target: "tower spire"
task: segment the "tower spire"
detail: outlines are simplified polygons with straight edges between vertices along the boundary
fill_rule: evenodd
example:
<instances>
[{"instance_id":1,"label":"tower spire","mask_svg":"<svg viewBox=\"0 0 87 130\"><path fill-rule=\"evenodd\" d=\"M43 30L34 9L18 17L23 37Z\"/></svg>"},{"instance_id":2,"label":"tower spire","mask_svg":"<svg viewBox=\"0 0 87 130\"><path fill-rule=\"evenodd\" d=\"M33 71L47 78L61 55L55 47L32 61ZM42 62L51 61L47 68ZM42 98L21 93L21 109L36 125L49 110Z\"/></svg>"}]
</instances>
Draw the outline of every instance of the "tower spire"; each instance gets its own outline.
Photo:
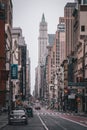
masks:
<instances>
[{"instance_id":1,"label":"tower spire","mask_svg":"<svg viewBox=\"0 0 87 130\"><path fill-rule=\"evenodd\" d=\"M45 22L45 17L43 12L42 17L42 22Z\"/></svg>"}]
</instances>

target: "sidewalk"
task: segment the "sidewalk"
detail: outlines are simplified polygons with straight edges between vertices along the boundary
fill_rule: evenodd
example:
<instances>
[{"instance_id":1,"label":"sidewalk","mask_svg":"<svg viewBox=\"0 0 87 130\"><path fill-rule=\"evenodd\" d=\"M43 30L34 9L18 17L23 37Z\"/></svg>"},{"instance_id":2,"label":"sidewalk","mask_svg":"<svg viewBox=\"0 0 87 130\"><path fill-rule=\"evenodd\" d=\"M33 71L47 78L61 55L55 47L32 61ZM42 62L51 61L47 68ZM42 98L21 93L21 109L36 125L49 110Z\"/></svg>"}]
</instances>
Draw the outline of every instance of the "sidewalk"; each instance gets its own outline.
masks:
<instances>
[{"instance_id":1,"label":"sidewalk","mask_svg":"<svg viewBox=\"0 0 87 130\"><path fill-rule=\"evenodd\" d=\"M0 118L0 130L3 126L4 128L8 123L8 113L1 113Z\"/></svg>"},{"instance_id":2,"label":"sidewalk","mask_svg":"<svg viewBox=\"0 0 87 130\"><path fill-rule=\"evenodd\" d=\"M78 116L80 116L87 117L87 113L74 113Z\"/></svg>"}]
</instances>

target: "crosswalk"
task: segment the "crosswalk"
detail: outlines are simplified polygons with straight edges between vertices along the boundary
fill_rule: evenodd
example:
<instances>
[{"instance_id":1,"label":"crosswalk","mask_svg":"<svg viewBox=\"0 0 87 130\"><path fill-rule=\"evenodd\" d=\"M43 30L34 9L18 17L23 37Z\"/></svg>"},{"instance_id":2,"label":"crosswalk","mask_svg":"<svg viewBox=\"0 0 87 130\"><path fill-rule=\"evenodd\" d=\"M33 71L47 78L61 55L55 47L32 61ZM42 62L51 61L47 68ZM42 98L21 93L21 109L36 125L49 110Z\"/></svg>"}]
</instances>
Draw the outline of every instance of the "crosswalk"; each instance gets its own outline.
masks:
<instances>
[{"instance_id":1,"label":"crosswalk","mask_svg":"<svg viewBox=\"0 0 87 130\"><path fill-rule=\"evenodd\" d=\"M40 114L39 112L36 114L41 115L50 115L55 116L53 115L58 115L58 113L51 113L47 112L45 113L41 112Z\"/></svg>"},{"instance_id":2,"label":"crosswalk","mask_svg":"<svg viewBox=\"0 0 87 130\"><path fill-rule=\"evenodd\" d=\"M57 112L35 112L35 114L39 115L43 115L44 116L48 115L52 116L61 115L61 113Z\"/></svg>"}]
</instances>

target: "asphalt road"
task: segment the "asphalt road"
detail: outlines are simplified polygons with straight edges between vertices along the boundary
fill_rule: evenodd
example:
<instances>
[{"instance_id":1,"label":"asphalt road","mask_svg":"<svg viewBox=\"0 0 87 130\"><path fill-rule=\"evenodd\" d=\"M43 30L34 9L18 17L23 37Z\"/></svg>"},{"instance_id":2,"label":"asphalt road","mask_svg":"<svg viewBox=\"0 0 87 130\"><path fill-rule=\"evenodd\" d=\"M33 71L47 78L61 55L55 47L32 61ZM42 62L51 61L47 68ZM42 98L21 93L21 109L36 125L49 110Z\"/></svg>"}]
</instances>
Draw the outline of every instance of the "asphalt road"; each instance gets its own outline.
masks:
<instances>
[{"instance_id":1,"label":"asphalt road","mask_svg":"<svg viewBox=\"0 0 87 130\"><path fill-rule=\"evenodd\" d=\"M81 117L67 114L55 112L53 111L42 109L40 110L34 111L34 116L33 118L29 118L28 121L28 125L18 124L12 125L8 125L0 130L87 130L87 117Z\"/></svg>"}]
</instances>

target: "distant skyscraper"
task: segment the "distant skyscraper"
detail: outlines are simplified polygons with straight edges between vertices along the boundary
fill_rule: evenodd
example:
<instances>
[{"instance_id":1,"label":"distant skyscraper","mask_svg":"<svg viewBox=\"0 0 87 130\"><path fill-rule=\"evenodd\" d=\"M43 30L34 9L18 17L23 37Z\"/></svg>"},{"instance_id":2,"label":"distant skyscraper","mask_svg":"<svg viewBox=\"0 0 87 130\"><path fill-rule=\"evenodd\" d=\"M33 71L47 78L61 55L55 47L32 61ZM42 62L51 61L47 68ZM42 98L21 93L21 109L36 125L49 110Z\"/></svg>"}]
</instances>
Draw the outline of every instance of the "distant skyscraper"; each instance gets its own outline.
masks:
<instances>
[{"instance_id":1,"label":"distant skyscraper","mask_svg":"<svg viewBox=\"0 0 87 130\"><path fill-rule=\"evenodd\" d=\"M47 28L47 22L45 21L45 17L43 13L42 18L42 19L40 23L39 32L39 36L38 41L39 47L38 45L39 49L39 64L44 65L45 63L45 61L47 53L47 43L48 39Z\"/></svg>"},{"instance_id":2,"label":"distant skyscraper","mask_svg":"<svg viewBox=\"0 0 87 130\"><path fill-rule=\"evenodd\" d=\"M66 50L65 37L65 26L64 17L60 17L59 19L59 23L57 27L58 34L58 38L57 49L57 55L56 56L58 57L55 59L59 61L55 63L59 63L58 66L62 64L63 61L66 57Z\"/></svg>"},{"instance_id":3,"label":"distant skyscraper","mask_svg":"<svg viewBox=\"0 0 87 130\"><path fill-rule=\"evenodd\" d=\"M65 20L66 32L66 56L70 56L73 51L74 47L73 41L74 43L73 29L74 19L72 15L73 12L76 6L76 3L67 3L64 9L64 16Z\"/></svg>"},{"instance_id":4,"label":"distant skyscraper","mask_svg":"<svg viewBox=\"0 0 87 130\"><path fill-rule=\"evenodd\" d=\"M48 46L53 46L54 41L55 39L55 34L48 34Z\"/></svg>"}]
</instances>

